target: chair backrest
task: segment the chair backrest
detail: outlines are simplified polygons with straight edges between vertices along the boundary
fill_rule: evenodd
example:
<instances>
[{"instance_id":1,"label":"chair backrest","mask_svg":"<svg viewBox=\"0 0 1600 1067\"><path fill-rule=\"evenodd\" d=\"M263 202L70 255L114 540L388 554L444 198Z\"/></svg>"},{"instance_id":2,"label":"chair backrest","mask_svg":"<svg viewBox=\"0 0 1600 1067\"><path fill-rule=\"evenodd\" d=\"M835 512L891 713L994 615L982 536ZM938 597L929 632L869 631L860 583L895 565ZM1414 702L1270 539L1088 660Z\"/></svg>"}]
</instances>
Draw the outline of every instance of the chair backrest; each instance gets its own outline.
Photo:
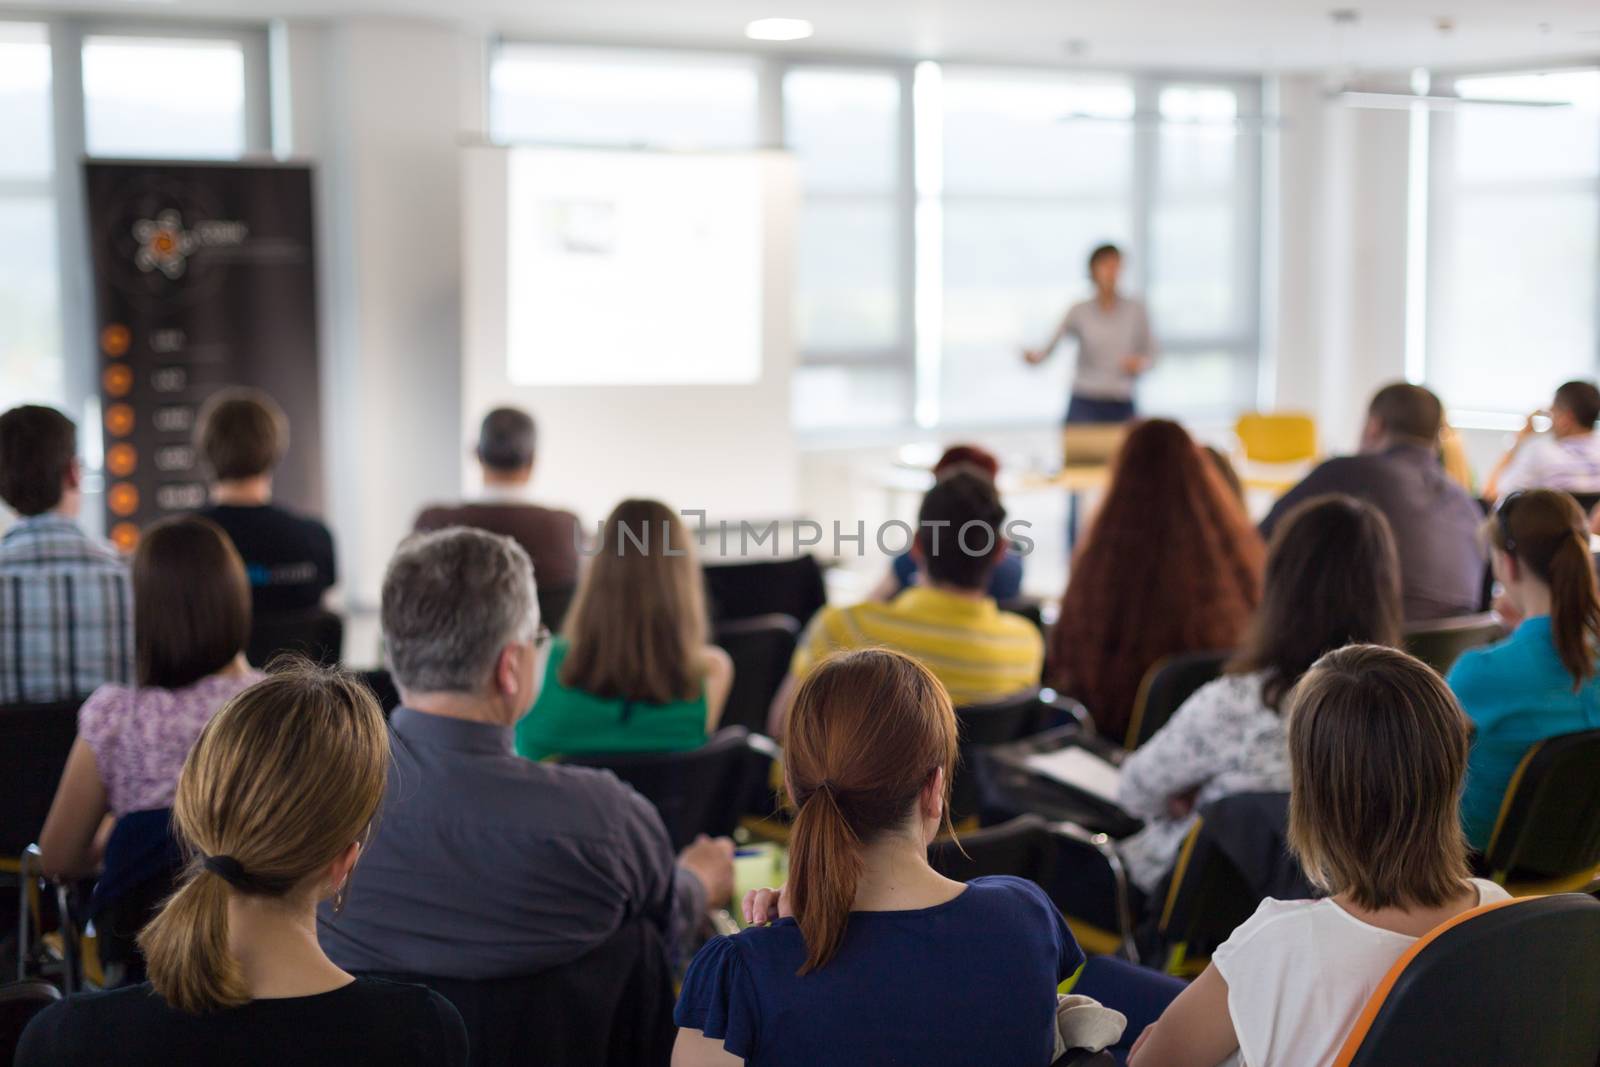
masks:
<instances>
[{"instance_id":1,"label":"chair backrest","mask_svg":"<svg viewBox=\"0 0 1600 1067\"><path fill-rule=\"evenodd\" d=\"M1442 674L1446 673L1464 651L1488 644L1504 636L1506 630L1499 618L1490 611L1408 624L1403 639L1404 649Z\"/></svg>"},{"instance_id":2,"label":"chair backrest","mask_svg":"<svg viewBox=\"0 0 1600 1067\"><path fill-rule=\"evenodd\" d=\"M1574 877L1585 883L1600 865L1600 729L1549 738L1534 745L1522 758L1508 787L1484 858L1491 877L1498 882L1556 881Z\"/></svg>"},{"instance_id":3,"label":"chair backrest","mask_svg":"<svg viewBox=\"0 0 1600 1067\"><path fill-rule=\"evenodd\" d=\"M21 980L0 985L0 1064L12 1064L22 1034L33 1017L56 1001L62 999L62 994L53 984L39 980Z\"/></svg>"},{"instance_id":4,"label":"chair backrest","mask_svg":"<svg viewBox=\"0 0 1600 1067\"><path fill-rule=\"evenodd\" d=\"M1124 742L1126 749L1135 749L1151 738L1195 691L1219 677L1232 653L1227 651L1202 651L1181 654L1164 658L1152 665L1145 675L1135 698Z\"/></svg>"},{"instance_id":5,"label":"chair backrest","mask_svg":"<svg viewBox=\"0 0 1600 1067\"><path fill-rule=\"evenodd\" d=\"M1376 1067L1403 1063L1411 1067L1455 1067L1462 1064L1537 1065L1541 1067L1593 1067L1600 1062L1600 901L1577 893L1491 903L1459 915L1414 943L1393 966L1368 1001L1334 1063L1336 1067Z\"/></svg>"},{"instance_id":6,"label":"chair backrest","mask_svg":"<svg viewBox=\"0 0 1600 1067\"><path fill-rule=\"evenodd\" d=\"M461 1014L469 1039L469 1067L518 1067L535 1062L543 1067L668 1067L676 1031L672 1021L674 995L665 939L649 921L635 919L625 924L608 941L577 960L534 975L488 980L470 980L399 974L373 976L426 985L450 1000Z\"/></svg>"},{"instance_id":7,"label":"chair backrest","mask_svg":"<svg viewBox=\"0 0 1600 1067\"><path fill-rule=\"evenodd\" d=\"M560 633L565 619L575 597L576 586L547 587L538 585L536 593L541 623L552 633Z\"/></svg>"},{"instance_id":8,"label":"chair backrest","mask_svg":"<svg viewBox=\"0 0 1600 1067\"><path fill-rule=\"evenodd\" d=\"M1043 634L1046 629L1043 617L1043 601L1036 597L1026 596L1019 596L1004 601L1000 601L998 605L1000 610L1021 616L1030 622Z\"/></svg>"},{"instance_id":9,"label":"chair backrest","mask_svg":"<svg viewBox=\"0 0 1600 1067\"><path fill-rule=\"evenodd\" d=\"M733 683L721 719L722 724L742 726L754 732L765 732L770 705L789 670L800 631L799 623L791 615L769 614L743 619L726 620L715 625L713 641L732 658L734 669Z\"/></svg>"},{"instance_id":10,"label":"chair backrest","mask_svg":"<svg viewBox=\"0 0 1600 1067\"><path fill-rule=\"evenodd\" d=\"M956 712L959 731L960 755L954 779L951 784L951 819L960 821L979 814L982 804L984 771L982 753L985 748L1017 741L1054 725L1052 705L1041 698L1039 690L1030 690L997 702L957 707Z\"/></svg>"},{"instance_id":11,"label":"chair backrest","mask_svg":"<svg viewBox=\"0 0 1600 1067\"><path fill-rule=\"evenodd\" d=\"M1314 459L1317 455L1317 428L1315 418L1308 414L1291 412L1248 413L1239 417L1234 428L1245 458L1250 461L1268 463L1288 463Z\"/></svg>"},{"instance_id":12,"label":"chair backrest","mask_svg":"<svg viewBox=\"0 0 1600 1067\"><path fill-rule=\"evenodd\" d=\"M933 868L949 878L965 882L977 877L993 875L1011 875L1032 881L1048 891L1053 886L1057 851L1049 824L1038 815L1026 814L997 826L963 834L956 838L942 838L929 845L929 861Z\"/></svg>"},{"instance_id":13,"label":"chair backrest","mask_svg":"<svg viewBox=\"0 0 1600 1067\"><path fill-rule=\"evenodd\" d=\"M661 816L675 849L682 849L702 833L714 836L731 834L737 826L744 800L752 789L752 779L764 775L771 761L753 747L749 731L735 725L721 730L698 749L676 753L633 753L572 755L563 757L564 762L610 770L654 804Z\"/></svg>"},{"instance_id":14,"label":"chair backrest","mask_svg":"<svg viewBox=\"0 0 1600 1067\"><path fill-rule=\"evenodd\" d=\"M1315 892L1286 848L1288 793L1248 793L1222 798L1201 809L1167 881L1156 924L1158 959L1170 973L1181 974L1196 970L1192 964L1218 946L1269 896L1281 899L1308 898Z\"/></svg>"},{"instance_id":15,"label":"chair backrest","mask_svg":"<svg viewBox=\"0 0 1600 1067\"><path fill-rule=\"evenodd\" d=\"M826 602L826 591L821 567L816 557L809 554L789 559L706 564L703 568L711 617L718 622L774 614L789 614L803 628Z\"/></svg>"},{"instance_id":16,"label":"chair backrest","mask_svg":"<svg viewBox=\"0 0 1600 1067\"><path fill-rule=\"evenodd\" d=\"M76 734L78 701L59 703L0 707L0 858L14 861L37 836L47 814Z\"/></svg>"},{"instance_id":17,"label":"chair backrest","mask_svg":"<svg viewBox=\"0 0 1600 1067\"><path fill-rule=\"evenodd\" d=\"M369 689L378 701L381 709L386 717L400 704L400 696L396 685L389 671L381 667L356 671L361 680Z\"/></svg>"},{"instance_id":18,"label":"chair backrest","mask_svg":"<svg viewBox=\"0 0 1600 1067\"><path fill-rule=\"evenodd\" d=\"M246 652L248 660L256 666L265 666L277 655L287 653L302 655L324 666L337 666L342 658L344 627L341 617L320 607L311 611L288 613L258 613L253 617L250 637Z\"/></svg>"}]
</instances>

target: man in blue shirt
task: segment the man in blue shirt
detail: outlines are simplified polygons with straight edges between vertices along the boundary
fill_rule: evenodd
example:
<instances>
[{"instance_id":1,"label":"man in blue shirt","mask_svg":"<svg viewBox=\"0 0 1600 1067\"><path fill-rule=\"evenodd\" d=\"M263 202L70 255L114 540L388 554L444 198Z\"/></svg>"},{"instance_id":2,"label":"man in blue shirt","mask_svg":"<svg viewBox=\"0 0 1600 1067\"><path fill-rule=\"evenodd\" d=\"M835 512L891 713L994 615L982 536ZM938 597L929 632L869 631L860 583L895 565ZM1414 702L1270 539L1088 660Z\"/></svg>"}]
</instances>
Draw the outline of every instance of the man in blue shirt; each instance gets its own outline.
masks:
<instances>
[{"instance_id":1,"label":"man in blue shirt","mask_svg":"<svg viewBox=\"0 0 1600 1067\"><path fill-rule=\"evenodd\" d=\"M0 540L0 705L60 702L81 699L105 682L127 683L131 677L133 639L131 586L127 568L112 549L89 539L77 524L81 495L75 424L52 408L31 405L14 408L0 416L0 497L20 516Z\"/></svg>"}]
</instances>

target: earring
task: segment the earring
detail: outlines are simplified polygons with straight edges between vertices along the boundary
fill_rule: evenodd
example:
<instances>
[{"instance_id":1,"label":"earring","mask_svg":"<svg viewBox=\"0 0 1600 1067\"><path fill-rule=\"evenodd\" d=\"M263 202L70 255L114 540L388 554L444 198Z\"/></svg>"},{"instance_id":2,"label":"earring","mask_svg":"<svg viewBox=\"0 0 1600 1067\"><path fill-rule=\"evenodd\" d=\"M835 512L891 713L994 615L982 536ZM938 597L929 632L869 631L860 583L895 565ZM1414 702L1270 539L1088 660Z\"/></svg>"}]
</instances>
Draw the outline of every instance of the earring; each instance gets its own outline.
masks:
<instances>
[{"instance_id":1,"label":"earring","mask_svg":"<svg viewBox=\"0 0 1600 1067\"><path fill-rule=\"evenodd\" d=\"M333 897L333 910L336 915L341 914L345 905L349 881L348 876L339 886L336 890Z\"/></svg>"}]
</instances>

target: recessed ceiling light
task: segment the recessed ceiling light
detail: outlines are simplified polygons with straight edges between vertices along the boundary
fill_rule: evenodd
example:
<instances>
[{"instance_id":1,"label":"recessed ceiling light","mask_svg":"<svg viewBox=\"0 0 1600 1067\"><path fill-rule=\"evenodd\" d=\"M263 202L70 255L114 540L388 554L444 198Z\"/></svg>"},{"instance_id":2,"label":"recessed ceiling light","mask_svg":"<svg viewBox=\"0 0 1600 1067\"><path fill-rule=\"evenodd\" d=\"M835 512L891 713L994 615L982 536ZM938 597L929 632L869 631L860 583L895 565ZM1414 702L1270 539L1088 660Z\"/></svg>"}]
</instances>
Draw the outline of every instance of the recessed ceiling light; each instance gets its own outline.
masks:
<instances>
[{"instance_id":1,"label":"recessed ceiling light","mask_svg":"<svg viewBox=\"0 0 1600 1067\"><path fill-rule=\"evenodd\" d=\"M773 41L792 41L811 37L813 33L811 21L795 18L766 18L752 21L747 26L745 32L747 37L754 40Z\"/></svg>"}]
</instances>

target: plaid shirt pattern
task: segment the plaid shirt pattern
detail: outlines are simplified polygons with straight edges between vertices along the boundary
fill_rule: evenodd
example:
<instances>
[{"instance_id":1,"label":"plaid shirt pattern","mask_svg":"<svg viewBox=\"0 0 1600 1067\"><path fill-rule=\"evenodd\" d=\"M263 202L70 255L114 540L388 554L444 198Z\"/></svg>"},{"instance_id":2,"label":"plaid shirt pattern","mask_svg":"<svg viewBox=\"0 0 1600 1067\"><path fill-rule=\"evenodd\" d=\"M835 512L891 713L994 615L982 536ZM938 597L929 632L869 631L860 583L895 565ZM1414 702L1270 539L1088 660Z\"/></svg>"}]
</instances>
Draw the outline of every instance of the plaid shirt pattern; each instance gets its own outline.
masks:
<instances>
[{"instance_id":1,"label":"plaid shirt pattern","mask_svg":"<svg viewBox=\"0 0 1600 1067\"><path fill-rule=\"evenodd\" d=\"M105 682L127 683L131 676L133 640L131 583L128 569L114 551L89 539L74 522L50 513L20 519L0 540L0 705L60 702L84 698Z\"/></svg>"}]
</instances>

